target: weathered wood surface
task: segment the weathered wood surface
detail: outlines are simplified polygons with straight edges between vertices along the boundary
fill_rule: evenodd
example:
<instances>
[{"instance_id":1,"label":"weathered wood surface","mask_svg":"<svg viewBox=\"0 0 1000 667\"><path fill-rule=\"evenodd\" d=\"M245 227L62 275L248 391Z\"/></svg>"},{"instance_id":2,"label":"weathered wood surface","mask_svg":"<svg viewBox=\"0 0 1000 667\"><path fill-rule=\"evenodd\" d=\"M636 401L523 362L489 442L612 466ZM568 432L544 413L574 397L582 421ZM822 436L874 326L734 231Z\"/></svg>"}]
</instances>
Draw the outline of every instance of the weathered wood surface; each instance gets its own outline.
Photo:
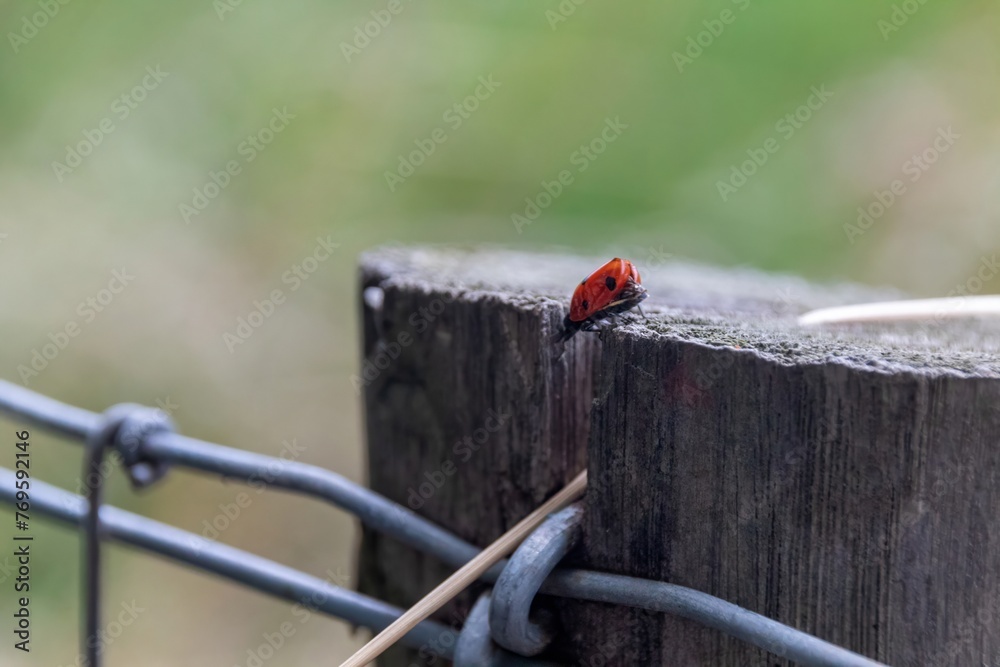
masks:
<instances>
[{"instance_id":1,"label":"weathered wood surface","mask_svg":"<svg viewBox=\"0 0 1000 667\"><path fill-rule=\"evenodd\" d=\"M585 540L573 564L692 586L892 665L1000 664L1000 345L995 322L803 330L794 317L810 308L886 297L855 287L818 288L797 279L632 258L638 264L651 295L644 306L650 321L637 320L601 334L579 334L564 348L551 342L576 282L605 259L430 247L377 250L362 257L362 286L382 289L382 308L365 307L364 351L369 380L363 376L371 487L481 545L493 540L587 464L589 471ZM784 665L786 661L688 621L614 607L542 598L559 613L561 628L551 654L570 665ZM449 574L448 567L367 530L362 543L360 589L403 606L411 604ZM473 590L439 618L457 623L475 598ZM413 653L399 650L383 659L382 665L426 664Z\"/></svg>"}]
</instances>

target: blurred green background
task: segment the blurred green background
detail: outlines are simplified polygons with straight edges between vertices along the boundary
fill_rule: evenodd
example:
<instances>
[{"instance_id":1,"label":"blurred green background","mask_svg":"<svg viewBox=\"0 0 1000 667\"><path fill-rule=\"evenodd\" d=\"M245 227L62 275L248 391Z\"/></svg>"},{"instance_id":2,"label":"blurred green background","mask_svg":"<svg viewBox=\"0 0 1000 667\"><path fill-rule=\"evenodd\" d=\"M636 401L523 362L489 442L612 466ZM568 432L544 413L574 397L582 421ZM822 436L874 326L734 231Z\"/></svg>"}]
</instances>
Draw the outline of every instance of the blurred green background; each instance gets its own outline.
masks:
<instances>
[{"instance_id":1,"label":"blurred green background","mask_svg":"<svg viewBox=\"0 0 1000 667\"><path fill-rule=\"evenodd\" d=\"M888 284L919 294L947 295L962 285L997 293L1000 279L986 268L1000 247L999 7L990 1L806 2L752 0L629 4L548 0L525 4L256 2L3 2L0 58L0 309L2 377L95 411L122 400L169 407L184 434L276 455L288 441L305 448L299 458L363 480L359 398L349 380L358 367L355 268L357 252L376 244L421 242L484 243L629 254L640 266L669 255L799 273L813 279ZM108 665L248 665L250 652L290 617L290 605L132 551L112 546L106 602L110 613L133 601L143 610L108 649ZM345 584L352 580L356 527L342 512L279 494L257 494L219 540ZM75 533L36 519L31 658L1 646L4 665L73 665L77 659L78 543ZM243 488L175 470L164 483L137 497L118 473L111 480L110 502L199 533ZM318 617L301 626L269 664L335 664L361 643L343 624ZM76 489L81 449L33 430L33 472L39 479ZM288 299L245 343L227 345L223 336L277 287ZM71 322L81 331L41 372L21 378L33 355ZM312 253L319 237L339 246L303 281L286 277ZM12 467L15 422L4 421L2 465ZM101 303L115 270L134 277L107 304ZM10 619L11 580L0 556L3 616ZM540 195L563 173L567 183L551 201ZM858 228L859 209L876 212L885 210Z\"/></svg>"}]
</instances>

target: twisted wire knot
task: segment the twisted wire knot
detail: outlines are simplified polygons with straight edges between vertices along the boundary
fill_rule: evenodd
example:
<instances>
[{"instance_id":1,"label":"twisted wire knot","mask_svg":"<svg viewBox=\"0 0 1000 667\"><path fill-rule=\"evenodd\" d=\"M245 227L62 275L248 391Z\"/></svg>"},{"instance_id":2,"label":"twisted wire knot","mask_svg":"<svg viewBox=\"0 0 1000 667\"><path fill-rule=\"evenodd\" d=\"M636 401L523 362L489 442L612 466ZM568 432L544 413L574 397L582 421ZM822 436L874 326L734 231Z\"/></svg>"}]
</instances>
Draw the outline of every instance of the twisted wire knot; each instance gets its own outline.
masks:
<instances>
[{"instance_id":1,"label":"twisted wire knot","mask_svg":"<svg viewBox=\"0 0 1000 667\"><path fill-rule=\"evenodd\" d=\"M580 540L582 529L583 507L577 503L549 516L518 548L509 560L493 589L489 612L489 628L494 641L501 646L522 656L533 656L542 652L552 640L551 624L546 614L536 615L540 622L532 621L529 617L532 603L544 580Z\"/></svg>"},{"instance_id":2,"label":"twisted wire knot","mask_svg":"<svg viewBox=\"0 0 1000 667\"><path fill-rule=\"evenodd\" d=\"M112 406L103 413L101 426L94 432L89 440L92 446L113 449L119 453L127 475L134 488L148 487L163 477L167 471L167 465L149 456L145 451L144 445L151 435L159 433L172 433L175 429L173 420L162 410L135 404L126 403Z\"/></svg>"}]
</instances>

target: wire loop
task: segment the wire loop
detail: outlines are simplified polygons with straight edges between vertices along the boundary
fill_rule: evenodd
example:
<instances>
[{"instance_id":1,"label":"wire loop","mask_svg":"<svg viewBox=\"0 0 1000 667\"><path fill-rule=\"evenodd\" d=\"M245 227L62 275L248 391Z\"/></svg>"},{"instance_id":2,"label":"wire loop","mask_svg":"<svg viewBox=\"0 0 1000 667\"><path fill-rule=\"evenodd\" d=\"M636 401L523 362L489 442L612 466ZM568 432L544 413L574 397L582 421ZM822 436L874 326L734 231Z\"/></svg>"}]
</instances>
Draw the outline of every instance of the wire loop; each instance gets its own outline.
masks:
<instances>
[{"instance_id":1,"label":"wire loop","mask_svg":"<svg viewBox=\"0 0 1000 667\"><path fill-rule=\"evenodd\" d=\"M454 667L479 667L485 665L493 665L497 649L493 642L490 634L489 619L490 593L486 592L481 595L471 610L463 625L456 645L453 661Z\"/></svg>"},{"instance_id":2,"label":"wire loop","mask_svg":"<svg viewBox=\"0 0 1000 667\"><path fill-rule=\"evenodd\" d=\"M549 516L542 525L525 540L512 555L494 587L490 609L489 624L493 638L500 645L521 655L533 656L542 652L552 640L551 624L543 611L540 616L541 622L531 621L530 616L532 602L547 577L579 541L583 514L582 504L577 503Z\"/></svg>"},{"instance_id":3,"label":"wire loop","mask_svg":"<svg viewBox=\"0 0 1000 667\"><path fill-rule=\"evenodd\" d=\"M492 640L490 632L489 615L491 596L489 592L485 592L479 598L470 612L464 623L456 645L453 660L454 667L558 667L555 663L538 661L508 652L496 645Z\"/></svg>"}]
</instances>

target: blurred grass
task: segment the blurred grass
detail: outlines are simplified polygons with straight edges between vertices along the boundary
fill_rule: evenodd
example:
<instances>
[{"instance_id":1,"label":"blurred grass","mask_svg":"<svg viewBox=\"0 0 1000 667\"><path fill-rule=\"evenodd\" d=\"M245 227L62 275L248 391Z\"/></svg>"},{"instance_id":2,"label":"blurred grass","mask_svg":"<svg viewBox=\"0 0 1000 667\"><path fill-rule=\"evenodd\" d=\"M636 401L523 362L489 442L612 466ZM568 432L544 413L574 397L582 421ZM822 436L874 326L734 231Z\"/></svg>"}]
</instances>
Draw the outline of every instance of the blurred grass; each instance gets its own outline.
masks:
<instances>
[{"instance_id":1,"label":"blurred grass","mask_svg":"<svg viewBox=\"0 0 1000 667\"><path fill-rule=\"evenodd\" d=\"M18 366L77 314L76 305L105 286L114 268L125 267L137 277L30 386L95 410L120 400L151 404L170 396L183 433L273 454L294 437L308 446L304 459L361 479L359 404L349 379L357 364L353 258L364 247L387 242L480 242L625 252L641 263L656 249L725 264L748 264L820 278L892 284L920 293L947 294L999 247L998 6L984 1L928 2L885 40L876 23L891 16L894 3L751 2L743 12L732 2L618 5L586 1L552 30L546 16L559 2L520 6L404 3L402 11L348 63L340 47L385 4L297 2L275 5L245 1L219 19L211 1L140 5L118 2L70 2L15 53L7 36L0 60L0 289L4 378L18 380ZM247 650L289 618L288 606L132 552L114 549L108 605L134 598L149 609L110 647L109 664L247 664ZM317 504L265 493L220 539L321 575L329 568L352 571L353 527L350 519ZM73 533L38 522L33 598L37 646L29 663L4 651L3 664L72 664L76 652L77 542ZM137 498L116 475L111 501L195 532L240 490L178 471L166 483ZM842 227L948 124L962 137L865 235L851 244ZM342 245L247 342L229 354L221 335L281 282L282 273L309 253L320 234ZM822 83L836 94L727 202L720 200L716 184ZM510 221L600 130L607 117L619 117L630 127L520 235ZM270 663L334 662L359 642L339 623L313 619ZM80 449L35 433L34 455L39 478L73 487ZM185 225L177 208L233 158L243 170L201 214ZM52 163L108 115L116 128L62 183L53 174ZM383 175L437 127L445 127L448 139L393 193ZM737 17L681 74L672 57L727 7ZM296 117L253 162L243 163L237 147L285 106ZM171 74L122 121L110 105L156 64ZM502 85L454 131L441 116L489 74ZM18 31L37 3L0 4L4 35Z\"/></svg>"}]
</instances>

